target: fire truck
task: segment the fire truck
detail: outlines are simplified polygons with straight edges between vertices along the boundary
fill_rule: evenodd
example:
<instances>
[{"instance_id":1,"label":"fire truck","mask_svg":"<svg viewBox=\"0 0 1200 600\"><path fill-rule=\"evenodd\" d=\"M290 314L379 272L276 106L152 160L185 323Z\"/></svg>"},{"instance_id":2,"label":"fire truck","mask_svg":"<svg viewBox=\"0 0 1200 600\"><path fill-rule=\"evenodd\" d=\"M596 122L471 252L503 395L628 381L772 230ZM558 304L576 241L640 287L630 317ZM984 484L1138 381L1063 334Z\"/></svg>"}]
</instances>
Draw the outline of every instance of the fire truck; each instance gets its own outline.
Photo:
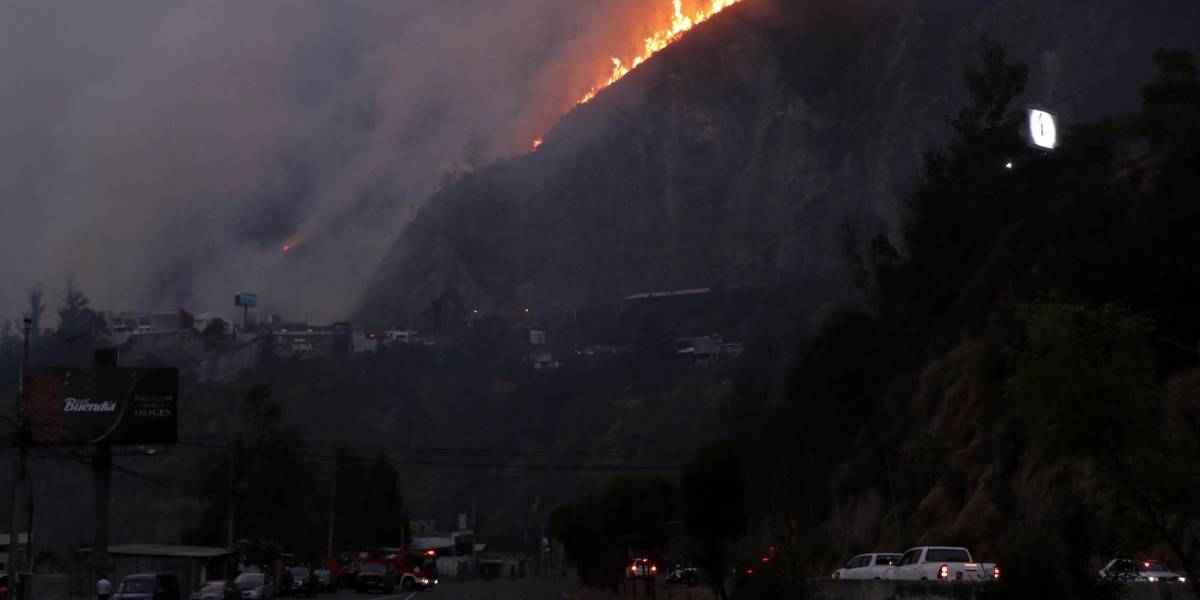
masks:
<instances>
[{"instance_id":1,"label":"fire truck","mask_svg":"<svg viewBox=\"0 0 1200 600\"><path fill-rule=\"evenodd\" d=\"M356 587L356 580L364 564L379 563L387 565L396 585L405 590L425 590L436 586L438 582L437 563L437 552L433 550L411 550L385 547L381 548L349 549L342 552L335 558L326 558L326 566L337 576L341 587Z\"/></svg>"}]
</instances>

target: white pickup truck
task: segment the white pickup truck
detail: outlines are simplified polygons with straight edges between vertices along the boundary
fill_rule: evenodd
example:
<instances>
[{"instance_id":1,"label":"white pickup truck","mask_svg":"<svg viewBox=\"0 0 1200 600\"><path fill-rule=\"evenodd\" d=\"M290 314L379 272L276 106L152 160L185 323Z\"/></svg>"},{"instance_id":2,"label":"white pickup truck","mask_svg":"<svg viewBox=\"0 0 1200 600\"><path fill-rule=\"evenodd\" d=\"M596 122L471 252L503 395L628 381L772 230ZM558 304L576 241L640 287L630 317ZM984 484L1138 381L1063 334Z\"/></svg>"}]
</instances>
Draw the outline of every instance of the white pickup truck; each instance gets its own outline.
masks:
<instances>
[{"instance_id":1,"label":"white pickup truck","mask_svg":"<svg viewBox=\"0 0 1200 600\"><path fill-rule=\"evenodd\" d=\"M883 579L896 580L909 580L983 582L997 580L1000 576L1000 568L993 564L976 562L967 548L957 547L922 546L908 550L894 566L885 571Z\"/></svg>"}]
</instances>

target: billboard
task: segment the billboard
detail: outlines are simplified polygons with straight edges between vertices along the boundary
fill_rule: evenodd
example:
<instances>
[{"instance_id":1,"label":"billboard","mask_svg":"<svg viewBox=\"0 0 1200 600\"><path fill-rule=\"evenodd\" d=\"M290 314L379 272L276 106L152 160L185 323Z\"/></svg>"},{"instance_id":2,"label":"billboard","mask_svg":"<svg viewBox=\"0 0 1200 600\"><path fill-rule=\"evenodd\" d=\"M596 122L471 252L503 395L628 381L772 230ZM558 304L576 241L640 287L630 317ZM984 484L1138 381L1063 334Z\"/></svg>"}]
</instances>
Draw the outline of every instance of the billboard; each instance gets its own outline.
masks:
<instances>
[{"instance_id":1,"label":"billboard","mask_svg":"<svg viewBox=\"0 0 1200 600\"><path fill-rule=\"evenodd\" d=\"M235 298L235 306L246 307L257 307L257 294L243 292L236 295Z\"/></svg>"},{"instance_id":2,"label":"billboard","mask_svg":"<svg viewBox=\"0 0 1200 600\"><path fill-rule=\"evenodd\" d=\"M30 393L27 414L34 443L47 445L109 443L116 444L150 444L171 443L177 440L178 412L178 370L173 368L93 367L89 368L37 368L31 370L29 378Z\"/></svg>"}]
</instances>

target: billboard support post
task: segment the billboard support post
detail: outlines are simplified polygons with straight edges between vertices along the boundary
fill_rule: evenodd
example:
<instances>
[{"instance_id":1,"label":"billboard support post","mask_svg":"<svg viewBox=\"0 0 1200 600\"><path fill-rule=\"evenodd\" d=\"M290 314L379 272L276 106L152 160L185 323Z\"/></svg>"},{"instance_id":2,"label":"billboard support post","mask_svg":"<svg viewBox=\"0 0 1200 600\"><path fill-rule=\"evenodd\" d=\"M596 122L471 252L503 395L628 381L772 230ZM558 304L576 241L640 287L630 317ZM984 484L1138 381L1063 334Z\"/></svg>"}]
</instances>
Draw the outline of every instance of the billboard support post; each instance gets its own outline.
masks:
<instances>
[{"instance_id":1,"label":"billboard support post","mask_svg":"<svg viewBox=\"0 0 1200 600\"><path fill-rule=\"evenodd\" d=\"M108 559L107 555L109 520L111 469L112 462L111 447L108 443L97 443L94 448L93 461L94 495L94 531L91 555L91 560L93 567L93 577L98 579L106 571Z\"/></svg>"}]
</instances>

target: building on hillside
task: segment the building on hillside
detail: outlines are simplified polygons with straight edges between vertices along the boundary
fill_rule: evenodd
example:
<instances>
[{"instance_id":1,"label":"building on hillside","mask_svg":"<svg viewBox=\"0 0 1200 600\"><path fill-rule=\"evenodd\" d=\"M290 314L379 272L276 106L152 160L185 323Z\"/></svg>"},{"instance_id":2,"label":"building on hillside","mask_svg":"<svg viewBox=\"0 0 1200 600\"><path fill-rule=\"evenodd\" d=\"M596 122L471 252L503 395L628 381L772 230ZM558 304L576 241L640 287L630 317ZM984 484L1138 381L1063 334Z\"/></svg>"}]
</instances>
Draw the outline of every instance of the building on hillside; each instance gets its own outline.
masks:
<instances>
[{"instance_id":1,"label":"building on hillside","mask_svg":"<svg viewBox=\"0 0 1200 600\"><path fill-rule=\"evenodd\" d=\"M418 331L405 329L403 330L390 329L385 331L384 338L384 342L388 344L418 345L423 343Z\"/></svg>"},{"instance_id":2,"label":"building on hillside","mask_svg":"<svg viewBox=\"0 0 1200 600\"><path fill-rule=\"evenodd\" d=\"M738 343L726 342L720 334L711 334L704 336L693 336L674 339L674 351L676 355L690 358L695 361L703 363L715 361L727 356L733 357L740 356L744 351L744 344Z\"/></svg>"},{"instance_id":3,"label":"building on hillside","mask_svg":"<svg viewBox=\"0 0 1200 600\"><path fill-rule=\"evenodd\" d=\"M175 311L149 312L111 312L105 311L100 313L106 324L108 331L112 334L119 334L140 335L164 333L192 329L195 323L195 317L187 310L181 308Z\"/></svg>"},{"instance_id":4,"label":"building on hillside","mask_svg":"<svg viewBox=\"0 0 1200 600\"><path fill-rule=\"evenodd\" d=\"M529 361L535 370L550 370L557 369L561 367L560 361L556 359L551 351L547 350L536 350L529 355Z\"/></svg>"},{"instance_id":5,"label":"building on hillside","mask_svg":"<svg viewBox=\"0 0 1200 600\"><path fill-rule=\"evenodd\" d=\"M353 332L352 350L354 354L359 354L372 353L378 350L380 341L374 333L364 332Z\"/></svg>"},{"instance_id":6,"label":"building on hillside","mask_svg":"<svg viewBox=\"0 0 1200 600\"><path fill-rule=\"evenodd\" d=\"M205 312L195 317L193 327L197 331L204 333L211 327L215 325L220 327L220 332L224 335L231 335L233 331L233 325L230 320L221 315L210 312Z\"/></svg>"},{"instance_id":7,"label":"building on hillside","mask_svg":"<svg viewBox=\"0 0 1200 600\"><path fill-rule=\"evenodd\" d=\"M353 348L352 329L349 323L335 323L328 325L304 324L284 324L271 333L274 353L283 357L314 358L328 358L337 359L349 357Z\"/></svg>"}]
</instances>

